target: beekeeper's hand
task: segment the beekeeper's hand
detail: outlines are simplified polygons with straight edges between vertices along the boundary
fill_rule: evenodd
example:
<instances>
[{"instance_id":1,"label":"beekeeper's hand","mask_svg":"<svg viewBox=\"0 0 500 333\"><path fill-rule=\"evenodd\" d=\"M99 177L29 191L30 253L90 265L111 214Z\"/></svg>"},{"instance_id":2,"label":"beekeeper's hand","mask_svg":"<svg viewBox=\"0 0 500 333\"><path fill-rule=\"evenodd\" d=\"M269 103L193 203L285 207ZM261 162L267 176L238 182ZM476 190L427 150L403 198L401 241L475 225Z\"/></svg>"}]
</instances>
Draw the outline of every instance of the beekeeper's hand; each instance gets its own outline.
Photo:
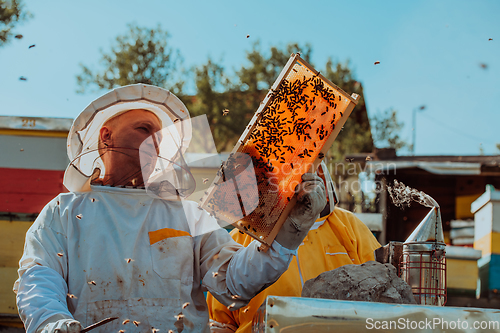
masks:
<instances>
[{"instance_id":1,"label":"beekeeper's hand","mask_svg":"<svg viewBox=\"0 0 500 333\"><path fill-rule=\"evenodd\" d=\"M73 319L62 319L55 322L47 324L41 331L38 332L42 333L79 333L82 329L81 323Z\"/></svg>"},{"instance_id":2,"label":"beekeeper's hand","mask_svg":"<svg viewBox=\"0 0 500 333\"><path fill-rule=\"evenodd\" d=\"M302 176L302 183L297 186L295 190L296 194L297 202L290 213L287 219L281 228L275 240L281 245L286 248L294 250L299 246L316 220L318 219L321 212L324 208L327 202L325 186L323 181L318 175L311 173L307 173Z\"/></svg>"}]
</instances>

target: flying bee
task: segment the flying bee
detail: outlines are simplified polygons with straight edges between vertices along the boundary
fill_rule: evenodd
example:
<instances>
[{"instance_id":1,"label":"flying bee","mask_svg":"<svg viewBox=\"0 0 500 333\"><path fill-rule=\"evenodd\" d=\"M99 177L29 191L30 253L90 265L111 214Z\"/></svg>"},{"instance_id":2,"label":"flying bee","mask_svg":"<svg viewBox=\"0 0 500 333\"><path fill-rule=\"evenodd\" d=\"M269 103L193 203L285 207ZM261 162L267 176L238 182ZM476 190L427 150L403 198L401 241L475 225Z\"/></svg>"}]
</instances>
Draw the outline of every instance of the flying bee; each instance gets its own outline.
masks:
<instances>
[{"instance_id":1,"label":"flying bee","mask_svg":"<svg viewBox=\"0 0 500 333\"><path fill-rule=\"evenodd\" d=\"M209 179L207 178L203 178L203 182L204 184L208 183Z\"/></svg>"},{"instance_id":2,"label":"flying bee","mask_svg":"<svg viewBox=\"0 0 500 333\"><path fill-rule=\"evenodd\" d=\"M62 253L58 253L56 254L60 257L63 257L64 254Z\"/></svg>"},{"instance_id":3,"label":"flying bee","mask_svg":"<svg viewBox=\"0 0 500 333\"><path fill-rule=\"evenodd\" d=\"M90 200L91 202L95 202L97 200L95 198L91 198Z\"/></svg>"},{"instance_id":4,"label":"flying bee","mask_svg":"<svg viewBox=\"0 0 500 333\"><path fill-rule=\"evenodd\" d=\"M189 304L191 303L187 302L182 305L182 309L185 309L188 305L189 307Z\"/></svg>"},{"instance_id":5,"label":"flying bee","mask_svg":"<svg viewBox=\"0 0 500 333\"><path fill-rule=\"evenodd\" d=\"M127 263L131 263L129 262L134 261L130 258L126 258L125 260Z\"/></svg>"},{"instance_id":6,"label":"flying bee","mask_svg":"<svg viewBox=\"0 0 500 333\"><path fill-rule=\"evenodd\" d=\"M218 272L213 272L212 274L214 278L218 275Z\"/></svg>"},{"instance_id":7,"label":"flying bee","mask_svg":"<svg viewBox=\"0 0 500 333\"><path fill-rule=\"evenodd\" d=\"M153 328L152 329L152 333L155 333L161 331L159 329Z\"/></svg>"},{"instance_id":8,"label":"flying bee","mask_svg":"<svg viewBox=\"0 0 500 333\"><path fill-rule=\"evenodd\" d=\"M128 324L130 321L129 319L125 319L122 323L122 325Z\"/></svg>"},{"instance_id":9,"label":"flying bee","mask_svg":"<svg viewBox=\"0 0 500 333\"><path fill-rule=\"evenodd\" d=\"M35 44L33 44L29 46L29 49L33 48L34 46L35 48Z\"/></svg>"},{"instance_id":10,"label":"flying bee","mask_svg":"<svg viewBox=\"0 0 500 333\"><path fill-rule=\"evenodd\" d=\"M367 156L365 160L368 161L370 161L372 158L369 156Z\"/></svg>"},{"instance_id":11,"label":"flying bee","mask_svg":"<svg viewBox=\"0 0 500 333\"><path fill-rule=\"evenodd\" d=\"M95 287L96 283L96 282L92 280L87 283L90 285L94 285Z\"/></svg>"},{"instance_id":12,"label":"flying bee","mask_svg":"<svg viewBox=\"0 0 500 333\"><path fill-rule=\"evenodd\" d=\"M233 303L228 306L227 307L228 310L232 309L232 308L237 304Z\"/></svg>"},{"instance_id":13,"label":"flying bee","mask_svg":"<svg viewBox=\"0 0 500 333\"><path fill-rule=\"evenodd\" d=\"M77 216L76 214L76 218L80 220L82 219L82 214L78 214Z\"/></svg>"},{"instance_id":14,"label":"flying bee","mask_svg":"<svg viewBox=\"0 0 500 333\"><path fill-rule=\"evenodd\" d=\"M229 109L226 109L222 110L223 117L224 116L225 116L229 114Z\"/></svg>"},{"instance_id":15,"label":"flying bee","mask_svg":"<svg viewBox=\"0 0 500 333\"><path fill-rule=\"evenodd\" d=\"M237 299L241 297L238 295L232 295L231 298L233 299Z\"/></svg>"},{"instance_id":16,"label":"flying bee","mask_svg":"<svg viewBox=\"0 0 500 333\"><path fill-rule=\"evenodd\" d=\"M67 296L71 299L76 299L77 297L75 295L68 293Z\"/></svg>"},{"instance_id":17,"label":"flying bee","mask_svg":"<svg viewBox=\"0 0 500 333\"><path fill-rule=\"evenodd\" d=\"M126 330L120 330L117 332L122 333L126 332L124 331Z\"/></svg>"},{"instance_id":18,"label":"flying bee","mask_svg":"<svg viewBox=\"0 0 500 333\"><path fill-rule=\"evenodd\" d=\"M184 317L185 316L181 313L173 317L177 319L175 320L182 320Z\"/></svg>"},{"instance_id":19,"label":"flying bee","mask_svg":"<svg viewBox=\"0 0 500 333\"><path fill-rule=\"evenodd\" d=\"M133 321L133 323L137 328L139 326L140 322L138 321Z\"/></svg>"},{"instance_id":20,"label":"flying bee","mask_svg":"<svg viewBox=\"0 0 500 333\"><path fill-rule=\"evenodd\" d=\"M374 65L376 65L380 64L380 61L376 61L375 60Z\"/></svg>"}]
</instances>

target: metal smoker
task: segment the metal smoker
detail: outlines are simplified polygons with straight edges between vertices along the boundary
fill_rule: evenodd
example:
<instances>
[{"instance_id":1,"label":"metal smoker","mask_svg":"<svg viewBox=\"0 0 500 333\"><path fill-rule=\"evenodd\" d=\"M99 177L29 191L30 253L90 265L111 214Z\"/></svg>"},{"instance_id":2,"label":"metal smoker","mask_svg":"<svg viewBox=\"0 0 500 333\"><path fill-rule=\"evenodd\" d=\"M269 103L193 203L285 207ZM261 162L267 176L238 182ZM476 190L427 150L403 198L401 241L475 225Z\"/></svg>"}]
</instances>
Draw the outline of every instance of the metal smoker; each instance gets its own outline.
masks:
<instances>
[{"instance_id":1,"label":"metal smoker","mask_svg":"<svg viewBox=\"0 0 500 333\"><path fill-rule=\"evenodd\" d=\"M443 306L446 302L446 272L445 247L442 224L439 206L433 199L435 205L404 243L401 261L401 278L411 286L413 294L417 303L423 305L432 305Z\"/></svg>"}]
</instances>

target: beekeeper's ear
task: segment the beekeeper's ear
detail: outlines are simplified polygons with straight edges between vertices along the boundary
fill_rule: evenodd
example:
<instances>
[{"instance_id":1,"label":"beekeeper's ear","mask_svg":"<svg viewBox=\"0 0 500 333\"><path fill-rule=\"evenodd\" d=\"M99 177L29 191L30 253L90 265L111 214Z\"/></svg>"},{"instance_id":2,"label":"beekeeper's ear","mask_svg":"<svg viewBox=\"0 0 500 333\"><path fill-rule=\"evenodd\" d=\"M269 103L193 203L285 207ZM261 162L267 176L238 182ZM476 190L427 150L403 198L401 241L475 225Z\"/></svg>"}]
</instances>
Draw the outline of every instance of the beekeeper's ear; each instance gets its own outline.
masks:
<instances>
[{"instance_id":1,"label":"beekeeper's ear","mask_svg":"<svg viewBox=\"0 0 500 333\"><path fill-rule=\"evenodd\" d=\"M99 140L104 146L108 146L111 139L112 132L110 128L108 126L104 125L105 126L102 126L99 132Z\"/></svg>"}]
</instances>

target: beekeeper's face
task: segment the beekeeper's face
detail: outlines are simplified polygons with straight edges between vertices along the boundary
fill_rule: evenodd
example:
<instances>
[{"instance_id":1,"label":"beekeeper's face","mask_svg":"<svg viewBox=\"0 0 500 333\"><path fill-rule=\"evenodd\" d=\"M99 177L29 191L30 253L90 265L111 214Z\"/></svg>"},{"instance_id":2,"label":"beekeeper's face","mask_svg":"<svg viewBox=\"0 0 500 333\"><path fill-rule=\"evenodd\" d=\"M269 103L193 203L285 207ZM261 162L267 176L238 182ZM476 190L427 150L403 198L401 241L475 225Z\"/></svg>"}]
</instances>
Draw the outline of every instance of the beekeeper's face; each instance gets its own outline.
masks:
<instances>
[{"instance_id":1,"label":"beekeeper's face","mask_svg":"<svg viewBox=\"0 0 500 333\"><path fill-rule=\"evenodd\" d=\"M136 179L136 185L143 185L142 174L150 174L155 164L158 152L158 148L161 138L158 134L161 129L161 123L157 116L151 112L144 110L131 110L116 117L105 123L100 130L100 141L103 146L103 153L102 158L105 164L106 172L106 176L112 176L115 181L115 185L125 185L116 183L119 179L124 178ZM141 156L151 155L151 163L145 163L151 170L141 170L141 165L139 157L139 147L141 147ZM148 140L149 144L141 146L141 144L151 136L154 140Z\"/></svg>"}]
</instances>

